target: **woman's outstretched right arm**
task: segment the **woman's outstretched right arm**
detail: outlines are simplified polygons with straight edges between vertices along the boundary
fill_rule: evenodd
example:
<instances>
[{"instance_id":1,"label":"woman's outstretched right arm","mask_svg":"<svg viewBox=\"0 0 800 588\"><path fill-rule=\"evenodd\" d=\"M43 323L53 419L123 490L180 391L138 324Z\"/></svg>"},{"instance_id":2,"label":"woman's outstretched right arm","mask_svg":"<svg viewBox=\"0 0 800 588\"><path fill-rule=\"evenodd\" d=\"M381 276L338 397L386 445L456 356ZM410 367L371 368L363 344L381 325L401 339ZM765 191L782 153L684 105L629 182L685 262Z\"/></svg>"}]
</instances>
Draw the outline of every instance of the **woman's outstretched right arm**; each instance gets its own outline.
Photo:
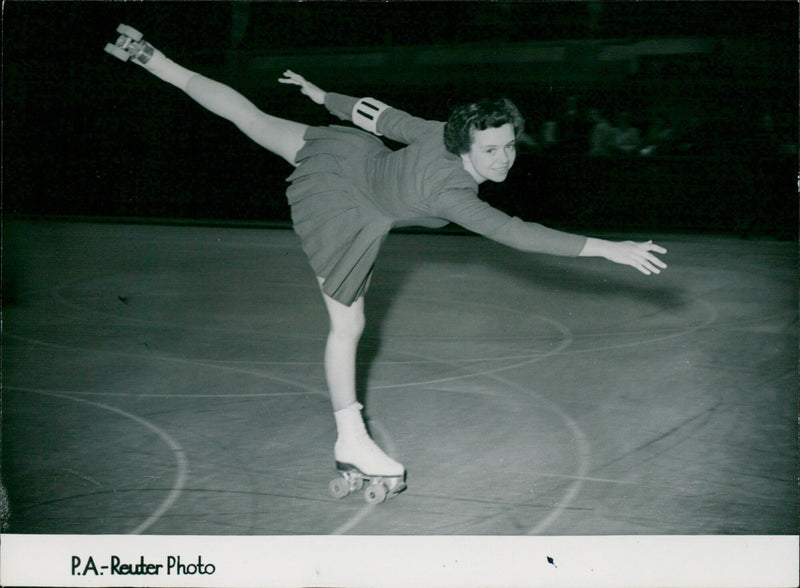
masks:
<instances>
[{"instance_id":1,"label":"woman's outstretched right arm","mask_svg":"<svg viewBox=\"0 0 800 588\"><path fill-rule=\"evenodd\" d=\"M401 110L389 106L373 98L357 98L333 92L326 92L291 70L286 70L278 83L300 86L302 93L318 104L323 105L337 118L351 122L363 129L380 136L384 135L388 138L402 143L409 144L426 133L439 132L441 123L431 122L411 115Z\"/></svg>"},{"instance_id":2,"label":"woman's outstretched right arm","mask_svg":"<svg viewBox=\"0 0 800 588\"><path fill-rule=\"evenodd\" d=\"M326 92L322 90L317 86L308 81L302 76L290 70L286 70L283 75L283 77L278 80L279 83L299 86L302 94L308 96L315 104L323 105L325 101Z\"/></svg>"}]
</instances>

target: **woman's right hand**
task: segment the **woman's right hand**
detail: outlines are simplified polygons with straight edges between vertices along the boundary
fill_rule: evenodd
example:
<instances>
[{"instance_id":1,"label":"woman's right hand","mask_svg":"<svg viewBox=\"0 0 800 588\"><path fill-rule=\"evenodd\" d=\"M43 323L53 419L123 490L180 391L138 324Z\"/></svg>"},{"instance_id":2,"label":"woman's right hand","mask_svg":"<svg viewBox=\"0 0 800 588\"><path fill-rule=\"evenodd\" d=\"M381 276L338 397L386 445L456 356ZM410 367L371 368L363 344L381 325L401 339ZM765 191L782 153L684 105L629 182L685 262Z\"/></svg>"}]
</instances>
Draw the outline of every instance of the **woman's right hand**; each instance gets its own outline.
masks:
<instances>
[{"instance_id":1,"label":"woman's right hand","mask_svg":"<svg viewBox=\"0 0 800 588\"><path fill-rule=\"evenodd\" d=\"M308 81L298 74L290 70L286 70L283 75L284 76L277 81L280 83L300 86L302 94L308 96L311 100L320 105L324 104L325 96L326 92L322 90L317 86Z\"/></svg>"}]
</instances>

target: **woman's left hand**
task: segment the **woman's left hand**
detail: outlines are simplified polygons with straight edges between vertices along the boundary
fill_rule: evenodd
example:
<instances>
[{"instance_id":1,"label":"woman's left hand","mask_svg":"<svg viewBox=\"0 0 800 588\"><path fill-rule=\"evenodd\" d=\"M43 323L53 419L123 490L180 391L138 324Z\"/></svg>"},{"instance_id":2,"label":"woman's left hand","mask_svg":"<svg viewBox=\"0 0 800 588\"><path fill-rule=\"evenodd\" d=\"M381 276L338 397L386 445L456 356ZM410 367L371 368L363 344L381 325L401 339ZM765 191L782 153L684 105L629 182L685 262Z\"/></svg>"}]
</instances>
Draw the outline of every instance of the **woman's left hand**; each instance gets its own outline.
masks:
<instances>
[{"instance_id":1,"label":"woman's left hand","mask_svg":"<svg viewBox=\"0 0 800 588\"><path fill-rule=\"evenodd\" d=\"M667 265L652 253L665 254L666 249L650 241L640 243L631 241L615 242L598 239L589 238L580 256L601 256L613 262L633 267L645 275L658 274L667 267Z\"/></svg>"}]
</instances>

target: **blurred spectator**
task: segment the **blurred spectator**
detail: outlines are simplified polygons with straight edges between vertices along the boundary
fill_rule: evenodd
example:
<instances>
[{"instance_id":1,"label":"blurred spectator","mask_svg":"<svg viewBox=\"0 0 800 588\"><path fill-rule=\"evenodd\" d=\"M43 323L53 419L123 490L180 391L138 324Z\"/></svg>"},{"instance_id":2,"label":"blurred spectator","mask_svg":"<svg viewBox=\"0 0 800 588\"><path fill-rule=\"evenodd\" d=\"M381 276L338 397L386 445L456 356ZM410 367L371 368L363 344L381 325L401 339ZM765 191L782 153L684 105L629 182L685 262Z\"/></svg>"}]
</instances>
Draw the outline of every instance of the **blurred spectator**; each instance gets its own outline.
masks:
<instances>
[{"instance_id":1,"label":"blurred spectator","mask_svg":"<svg viewBox=\"0 0 800 588\"><path fill-rule=\"evenodd\" d=\"M615 137L615 147L618 152L625 155L637 155L641 145L641 135L640 130L633 125L629 111L623 111L618 114L617 120L618 125Z\"/></svg>"},{"instance_id":2,"label":"blurred spectator","mask_svg":"<svg viewBox=\"0 0 800 588\"><path fill-rule=\"evenodd\" d=\"M674 149L675 131L668 117L664 115L658 115L646 133L640 153L643 155L663 155L671 153Z\"/></svg>"},{"instance_id":3,"label":"blurred spectator","mask_svg":"<svg viewBox=\"0 0 800 588\"><path fill-rule=\"evenodd\" d=\"M520 134L517 139L517 145L522 150L531 153L539 153L542 149L541 143L534 135L526 131Z\"/></svg>"},{"instance_id":4,"label":"blurred spectator","mask_svg":"<svg viewBox=\"0 0 800 588\"><path fill-rule=\"evenodd\" d=\"M558 123L558 146L560 151L567 154L585 154L589 148L589 139L592 129L590 121L587 118L580 110L577 97L573 95L569 95L566 100L565 109Z\"/></svg>"},{"instance_id":5,"label":"blurred spectator","mask_svg":"<svg viewBox=\"0 0 800 588\"><path fill-rule=\"evenodd\" d=\"M558 122L553 120L548 120L543 123L542 130L542 134L541 138L543 147L550 149L554 148L558 142Z\"/></svg>"},{"instance_id":6,"label":"blurred spectator","mask_svg":"<svg viewBox=\"0 0 800 588\"><path fill-rule=\"evenodd\" d=\"M590 148L589 155L593 157L612 157L616 152L616 138L618 133L618 129L612 126L600 110L596 108L592 108L589 112L589 119L594 124L590 135Z\"/></svg>"}]
</instances>

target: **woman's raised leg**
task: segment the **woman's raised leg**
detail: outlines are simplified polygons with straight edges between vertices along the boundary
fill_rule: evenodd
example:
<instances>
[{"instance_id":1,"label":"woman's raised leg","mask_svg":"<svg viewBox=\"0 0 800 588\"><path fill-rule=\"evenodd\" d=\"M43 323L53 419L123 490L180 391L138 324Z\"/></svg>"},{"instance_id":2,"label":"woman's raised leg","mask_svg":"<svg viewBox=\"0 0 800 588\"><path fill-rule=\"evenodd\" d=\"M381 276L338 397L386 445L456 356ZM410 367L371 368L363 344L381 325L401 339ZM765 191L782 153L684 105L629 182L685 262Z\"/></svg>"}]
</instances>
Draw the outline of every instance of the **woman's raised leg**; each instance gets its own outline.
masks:
<instances>
[{"instance_id":1,"label":"woman's raised leg","mask_svg":"<svg viewBox=\"0 0 800 588\"><path fill-rule=\"evenodd\" d=\"M263 112L238 92L227 86L198 74L190 79L184 91L197 102L212 112L232 122L246 135L258 144L284 159L295 166L297 153L305 143L304 137L307 125L273 116Z\"/></svg>"},{"instance_id":2,"label":"woman's raised leg","mask_svg":"<svg viewBox=\"0 0 800 588\"><path fill-rule=\"evenodd\" d=\"M230 121L255 142L284 159L295 166L297 152L304 146L304 136L307 125L273 116L261 111L250 101L234 89L190 70L174 62L144 40L129 39L123 46L112 50L116 54L129 55L132 61L163 80L181 89L197 102L210 111Z\"/></svg>"}]
</instances>

